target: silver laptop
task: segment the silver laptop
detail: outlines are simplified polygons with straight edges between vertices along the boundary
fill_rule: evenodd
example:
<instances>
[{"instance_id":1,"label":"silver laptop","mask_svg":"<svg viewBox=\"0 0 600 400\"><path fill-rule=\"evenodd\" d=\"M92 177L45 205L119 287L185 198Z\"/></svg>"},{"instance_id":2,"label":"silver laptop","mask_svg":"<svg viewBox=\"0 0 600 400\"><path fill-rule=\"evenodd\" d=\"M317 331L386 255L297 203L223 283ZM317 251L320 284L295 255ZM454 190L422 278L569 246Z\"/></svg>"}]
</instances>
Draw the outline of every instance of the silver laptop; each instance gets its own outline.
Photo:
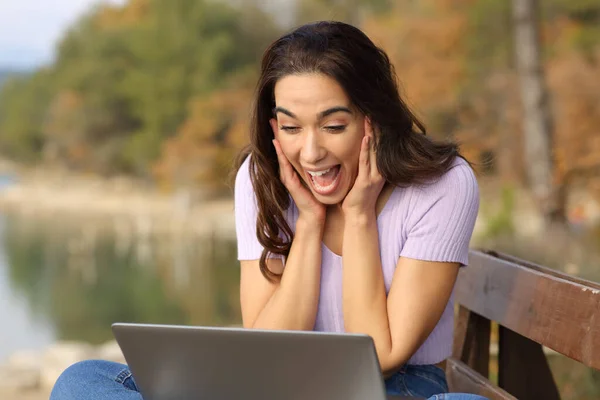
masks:
<instances>
[{"instance_id":1,"label":"silver laptop","mask_svg":"<svg viewBox=\"0 0 600 400\"><path fill-rule=\"evenodd\" d=\"M114 335L122 351L144 400L198 399L215 400L367 400L386 400L385 388L372 339L367 335L293 331L269 331L249 329L115 323L112 327Z\"/></svg>"}]
</instances>

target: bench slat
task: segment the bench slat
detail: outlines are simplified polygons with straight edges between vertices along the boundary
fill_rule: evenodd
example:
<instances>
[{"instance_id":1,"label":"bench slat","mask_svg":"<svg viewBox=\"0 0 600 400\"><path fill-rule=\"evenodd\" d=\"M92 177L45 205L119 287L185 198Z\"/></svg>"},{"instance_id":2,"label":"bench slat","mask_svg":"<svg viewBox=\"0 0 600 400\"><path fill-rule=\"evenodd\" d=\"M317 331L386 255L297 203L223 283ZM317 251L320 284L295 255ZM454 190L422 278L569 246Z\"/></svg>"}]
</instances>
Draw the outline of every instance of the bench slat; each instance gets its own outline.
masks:
<instances>
[{"instance_id":1,"label":"bench slat","mask_svg":"<svg viewBox=\"0 0 600 400\"><path fill-rule=\"evenodd\" d=\"M453 357L463 362L480 374L485 377L489 376L489 361L490 337L491 325L490 321L470 311L463 306L459 306L458 317L456 321L456 325L453 349Z\"/></svg>"},{"instance_id":2,"label":"bench slat","mask_svg":"<svg viewBox=\"0 0 600 400\"><path fill-rule=\"evenodd\" d=\"M539 399L550 400L560 400L560 394L555 382L545 354L541 345L512 331L506 327L499 326L499 335L498 376L498 385L521 400L535 400Z\"/></svg>"},{"instance_id":3,"label":"bench slat","mask_svg":"<svg viewBox=\"0 0 600 400\"><path fill-rule=\"evenodd\" d=\"M480 315L554 350L595 369L600 369L600 285L579 279L551 270L512 258L508 259L474 250L470 252L469 266L460 272L456 290L456 301Z\"/></svg>"},{"instance_id":4,"label":"bench slat","mask_svg":"<svg viewBox=\"0 0 600 400\"><path fill-rule=\"evenodd\" d=\"M447 361L446 373L449 386L452 392L477 394L485 397L491 400L516 400L516 398L500 388L496 387L489 381L481 375L468 367L468 366L460 361L450 357Z\"/></svg>"}]
</instances>

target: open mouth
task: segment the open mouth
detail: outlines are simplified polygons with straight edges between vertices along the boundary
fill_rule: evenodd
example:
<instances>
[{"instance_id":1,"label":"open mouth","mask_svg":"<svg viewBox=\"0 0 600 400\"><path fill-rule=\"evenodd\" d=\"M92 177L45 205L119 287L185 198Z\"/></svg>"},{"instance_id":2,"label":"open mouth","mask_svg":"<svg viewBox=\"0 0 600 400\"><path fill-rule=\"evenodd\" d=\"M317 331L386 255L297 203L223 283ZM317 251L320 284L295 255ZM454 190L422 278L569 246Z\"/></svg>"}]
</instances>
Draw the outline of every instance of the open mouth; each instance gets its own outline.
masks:
<instances>
[{"instance_id":1,"label":"open mouth","mask_svg":"<svg viewBox=\"0 0 600 400\"><path fill-rule=\"evenodd\" d=\"M320 171L307 171L308 176L314 191L321 195L328 195L332 193L336 190L340 180L340 165L336 165L328 169Z\"/></svg>"}]
</instances>

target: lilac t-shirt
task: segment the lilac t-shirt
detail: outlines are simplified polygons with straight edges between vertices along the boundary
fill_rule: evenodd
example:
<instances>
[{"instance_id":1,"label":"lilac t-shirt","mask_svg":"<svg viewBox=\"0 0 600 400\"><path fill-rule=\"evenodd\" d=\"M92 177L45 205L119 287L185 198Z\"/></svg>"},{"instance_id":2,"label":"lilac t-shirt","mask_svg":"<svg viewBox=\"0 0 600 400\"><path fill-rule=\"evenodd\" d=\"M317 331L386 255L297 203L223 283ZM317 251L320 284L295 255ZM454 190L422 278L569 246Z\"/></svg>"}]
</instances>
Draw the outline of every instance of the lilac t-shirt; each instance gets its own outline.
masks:
<instances>
[{"instance_id":1,"label":"lilac t-shirt","mask_svg":"<svg viewBox=\"0 0 600 400\"><path fill-rule=\"evenodd\" d=\"M452 168L437 180L427 185L417 185L406 188L396 187L377 218L381 259L386 291L389 292L397 262L402 257L431 261L468 263L469 245L479 207L479 194L477 181L471 168L463 159L457 158ZM317 317L314 331L344 332L342 305L342 258L322 244L321 286ZM238 171L235 186L235 213L238 255L238 260L255 260L260 258L263 248L256 238L256 225L257 205L250 178L248 157ZM408 362L410 364L432 364L440 362L451 355L454 325L453 294L438 323L430 335ZM289 225L294 231L299 212L292 200L286 216Z\"/></svg>"}]
</instances>

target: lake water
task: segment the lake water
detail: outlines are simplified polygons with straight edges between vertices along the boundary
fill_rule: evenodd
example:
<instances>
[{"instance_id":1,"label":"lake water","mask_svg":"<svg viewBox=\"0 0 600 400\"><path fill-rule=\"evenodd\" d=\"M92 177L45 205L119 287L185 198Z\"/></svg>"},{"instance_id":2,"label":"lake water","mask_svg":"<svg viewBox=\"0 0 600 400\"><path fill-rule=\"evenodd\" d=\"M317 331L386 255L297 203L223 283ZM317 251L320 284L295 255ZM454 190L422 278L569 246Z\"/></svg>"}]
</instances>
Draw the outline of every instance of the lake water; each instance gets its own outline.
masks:
<instances>
[{"instance_id":1,"label":"lake water","mask_svg":"<svg viewBox=\"0 0 600 400\"><path fill-rule=\"evenodd\" d=\"M128 221L83 221L58 216L48 217L0 214L0 318L2 325L0 332L0 364L10 353L20 349L40 349L57 340L72 340L102 343L112 338L110 327L113 322L135 322L208 325L228 325L240 323L239 300L239 265L236 259L235 241L187 235L157 237L149 233L135 236ZM0 179L0 191L7 180Z\"/></svg>"}]
</instances>

